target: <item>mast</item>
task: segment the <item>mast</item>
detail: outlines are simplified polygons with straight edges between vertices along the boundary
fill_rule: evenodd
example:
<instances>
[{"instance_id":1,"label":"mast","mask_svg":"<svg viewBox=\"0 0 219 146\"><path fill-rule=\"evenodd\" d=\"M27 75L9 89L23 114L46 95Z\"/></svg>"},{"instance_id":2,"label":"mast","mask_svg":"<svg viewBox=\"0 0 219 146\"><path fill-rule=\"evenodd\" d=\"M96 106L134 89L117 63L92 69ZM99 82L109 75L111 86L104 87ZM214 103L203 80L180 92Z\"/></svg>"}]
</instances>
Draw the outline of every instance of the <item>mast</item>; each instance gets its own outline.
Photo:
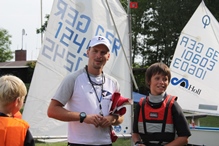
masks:
<instances>
[{"instance_id":1,"label":"mast","mask_svg":"<svg viewBox=\"0 0 219 146\"><path fill-rule=\"evenodd\" d=\"M132 37L131 22L131 17L130 4L130 0L127 0L127 9L128 19L129 33L128 32L129 36L129 44L130 58L130 64L132 68L132 50L131 52L132 48ZM133 108L134 110L134 105L131 105L131 110L132 108L131 113L131 117L134 117L134 113ZM133 94L132 96L133 87L131 83L131 99L133 99ZM131 146L134 146L134 143L132 139L132 135L131 134L131 139L130 143L131 141ZM131 123L133 123L133 118L131 118ZM132 124L131 127L132 129ZM131 76L130 77L131 79Z\"/></svg>"},{"instance_id":2,"label":"mast","mask_svg":"<svg viewBox=\"0 0 219 146\"><path fill-rule=\"evenodd\" d=\"M42 26L42 22L43 24L42 20L43 22L42 15L42 0L40 0L40 7L41 19L41 28ZM41 32L41 45L43 42L43 32Z\"/></svg>"}]
</instances>

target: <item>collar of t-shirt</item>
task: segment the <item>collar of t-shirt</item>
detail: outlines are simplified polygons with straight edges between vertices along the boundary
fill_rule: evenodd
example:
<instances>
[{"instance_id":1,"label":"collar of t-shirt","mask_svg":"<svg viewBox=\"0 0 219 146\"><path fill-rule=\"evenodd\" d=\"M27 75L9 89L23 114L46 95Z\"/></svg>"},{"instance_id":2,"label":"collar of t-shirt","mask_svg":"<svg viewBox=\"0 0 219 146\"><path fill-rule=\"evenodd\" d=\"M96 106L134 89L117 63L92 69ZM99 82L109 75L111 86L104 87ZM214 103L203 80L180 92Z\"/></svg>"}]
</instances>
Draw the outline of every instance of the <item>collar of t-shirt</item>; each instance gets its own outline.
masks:
<instances>
[{"instance_id":1,"label":"collar of t-shirt","mask_svg":"<svg viewBox=\"0 0 219 146\"><path fill-rule=\"evenodd\" d=\"M9 117L5 114L0 112L0 116L7 117Z\"/></svg>"},{"instance_id":2,"label":"collar of t-shirt","mask_svg":"<svg viewBox=\"0 0 219 146\"><path fill-rule=\"evenodd\" d=\"M149 95L149 101L153 103L159 103L163 101L166 94L165 92L160 95L155 95L157 96L150 94Z\"/></svg>"}]
</instances>

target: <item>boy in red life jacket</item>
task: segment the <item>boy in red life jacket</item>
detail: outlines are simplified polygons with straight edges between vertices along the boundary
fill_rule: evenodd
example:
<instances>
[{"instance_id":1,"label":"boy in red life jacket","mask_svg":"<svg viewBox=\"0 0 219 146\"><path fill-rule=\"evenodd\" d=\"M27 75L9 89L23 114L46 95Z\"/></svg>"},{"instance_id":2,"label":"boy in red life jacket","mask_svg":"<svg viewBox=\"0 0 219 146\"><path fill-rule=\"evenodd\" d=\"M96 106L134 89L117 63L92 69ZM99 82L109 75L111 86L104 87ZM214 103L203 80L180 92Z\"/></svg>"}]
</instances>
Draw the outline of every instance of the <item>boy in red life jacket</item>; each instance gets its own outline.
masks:
<instances>
[{"instance_id":1,"label":"boy in red life jacket","mask_svg":"<svg viewBox=\"0 0 219 146\"><path fill-rule=\"evenodd\" d=\"M25 97L27 93L27 90L25 85L22 80L15 76L11 75L5 75L0 78L0 131L0 146L35 146L34 140L29 130L29 124L25 121L20 118L14 118L14 115L22 108Z\"/></svg>"},{"instance_id":2,"label":"boy in red life jacket","mask_svg":"<svg viewBox=\"0 0 219 146\"><path fill-rule=\"evenodd\" d=\"M169 85L171 77L170 69L163 63L159 62L153 64L147 69L145 74L146 82L150 90L149 96L141 98L139 102L135 107L134 116L133 129L132 138L136 146L182 146L188 144L188 137L191 135L187 121L185 117L181 108L177 102L177 97L170 95L166 93L167 86Z\"/></svg>"}]
</instances>

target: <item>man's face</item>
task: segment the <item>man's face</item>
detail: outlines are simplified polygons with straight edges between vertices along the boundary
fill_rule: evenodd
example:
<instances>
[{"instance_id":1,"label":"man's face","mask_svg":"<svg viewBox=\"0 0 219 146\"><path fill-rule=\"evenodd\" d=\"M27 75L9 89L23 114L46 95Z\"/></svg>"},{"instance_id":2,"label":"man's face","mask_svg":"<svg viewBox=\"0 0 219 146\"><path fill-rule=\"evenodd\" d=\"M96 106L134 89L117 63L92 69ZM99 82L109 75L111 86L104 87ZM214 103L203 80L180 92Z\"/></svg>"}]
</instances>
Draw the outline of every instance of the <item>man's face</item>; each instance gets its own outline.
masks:
<instances>
[{"instance_id":1,"label":"man's face","mask_svg":"<svg viewBox=\"0 0 219 146\"><path fill-rule=\"evenodd\" d=\"M108 49L105 45L101 44L96 46L89 48L91 49L88 49L87 53L89 60L89 64L93 66L92 67L96 69L100 69L103 68L103 67L108 60L110 56L109 50Z\"/></svg>"}]
</instances>

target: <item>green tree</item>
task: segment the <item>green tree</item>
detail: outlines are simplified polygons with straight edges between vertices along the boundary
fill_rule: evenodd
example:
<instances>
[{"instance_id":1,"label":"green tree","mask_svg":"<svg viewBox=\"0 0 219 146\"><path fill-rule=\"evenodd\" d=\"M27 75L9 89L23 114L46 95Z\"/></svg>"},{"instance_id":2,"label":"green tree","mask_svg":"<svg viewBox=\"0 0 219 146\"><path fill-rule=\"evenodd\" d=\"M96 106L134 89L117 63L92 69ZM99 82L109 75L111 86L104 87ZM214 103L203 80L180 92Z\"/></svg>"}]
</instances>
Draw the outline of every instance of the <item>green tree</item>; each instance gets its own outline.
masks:
<instances>
[{"instance_id":1,"label":"green tree","mask_svg":"<svg viewBox=\"0 0 219 146\"><path fill-rule=\"evenodd\" d=\"M41 28L36 29L36 33L39 34L40 33L44 33L46 30L47 24L48 26L49 16L51 15L47 14L46 13L45 19L46 17L46 20L42 26L41 27Z\"/></svg>"},{"instance_id":2,"label":"green tree","mask_svg":"<svg viewBox=\"0 0 219 146\"><path fill-rule=\"evenodd\" d=\"M177 42L179 36L181 31L192 15L200 2L201 1L177 0L139 0L139 8L132 11L132 26L133 32L132 40L134 45L132 50L133 54L133 60L137 54L138 55L142 56L141 66L147 66L155 62L161 61L169 65L171 61L171 57L173 56Z\"/></svg>"},{"instance_id":3,"label":"green tree","mask_svg":"<svg viewBox=\"0 0 219 146\"><path fill-rule=\"evenodd\" d=\"M0 62L3 62L11 60L13 57L12 53L13 55L13 53L10 49L11 42L10 37L11 39L11 35L9 35L8 31L4 29L0 28Z\"/></svg>"},{"instance_id":4,"label":"green tree","mask_svg":"<svg viewBox=\"0 0 219 146\"><path fill-rule=\"evenodd\" d=\"M28 77L27 78L30 83L34 72L34 70L36 65L36 61L31 61L27 63L28 69Z\"/></svg>"},{"instance_id":5,"label":"green tree","mask_svg":"<svg viewBox=\"0 0 219 146\"><path fill-rule=\"evenodd\" d=\"M11 42L10 37L11 39L11 35L9 35L8 31L6 29L0 28L0 62L3 62L11 60L13 57L12 53L13 55L13 53L10 49Z\"/></svg>"},{"instance_id":6,"label":"green tree","mask_svg":"<svg viewBox=\"0 0 219 146\"><path fill-rule=\"evenodd\" d=\"M170 65L177 43L180 33L191 17L201 2L203 0L190 1L192 0L138 0L138 9L131 9L132 33L132 62L136 62L134 60L138 54L139 55L142 56L142 60L139 67L145 67L155 62L161 61L169 65ZM217 11L217 7L219 3L219 0L205 0L205 4L216 18L219 21L219 11Z\"/></svg>"}]
</instances>

